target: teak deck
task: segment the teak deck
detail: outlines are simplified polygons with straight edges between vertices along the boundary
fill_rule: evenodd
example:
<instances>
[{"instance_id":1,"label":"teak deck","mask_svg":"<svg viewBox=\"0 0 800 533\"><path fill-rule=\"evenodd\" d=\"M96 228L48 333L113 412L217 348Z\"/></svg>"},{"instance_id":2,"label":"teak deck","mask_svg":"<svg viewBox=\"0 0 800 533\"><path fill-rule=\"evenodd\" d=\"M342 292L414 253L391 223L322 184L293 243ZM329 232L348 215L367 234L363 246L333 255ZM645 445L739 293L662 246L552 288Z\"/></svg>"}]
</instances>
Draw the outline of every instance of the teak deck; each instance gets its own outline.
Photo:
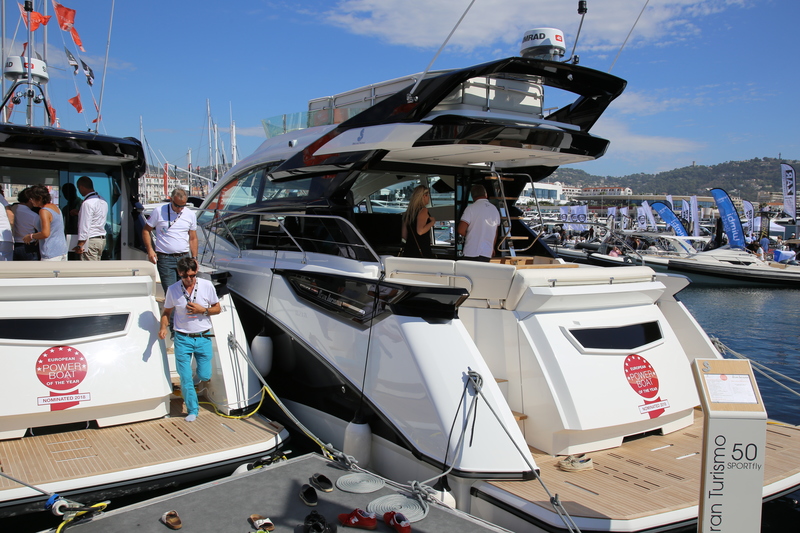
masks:
<instances>
[{"instance_id":1,"label":"teak deck","mask_svg":"<svg viewBox=\"0 0 800 533\"><path fill-rule=\"evenodd\" d=\"M256 415L247 419L231 419L220 417L201 404L201 415L192 423L184 421L183 401L179 399L172 399L170 417L136 423L97 429L89 429L39 436L32 436L0 442L0 471L16 478L35 485L132 469L204 455L214 452L269 441L282 430L282 426ZM16 483L0 477L0 491L20 487Z\"/></svg>"},{"instance_id":2,"label":"teak deck","mask_svg":"<svg viewBox=\"0 0 800 533\"><path fill-rule=\"evenodd\" d=\"M624 443L621 447L587 454L593 460L594 470L566 472L559 469L558 462L563 457L555 457L530 448L542 477L551 493L557 493L567 512L574 517L607 518L621 520L634 519L663 512L673 511L697 505L699 497L703 440L703 420L701 411L696 410L694 424L665 436L650 436ZM765 485L800 472L800 427L768 424L767 429L767 448L764 481ZM549 498L536 480L523 482L491 482L495 486L548 510L552 509Z\"/></svg>"}]
</instances>

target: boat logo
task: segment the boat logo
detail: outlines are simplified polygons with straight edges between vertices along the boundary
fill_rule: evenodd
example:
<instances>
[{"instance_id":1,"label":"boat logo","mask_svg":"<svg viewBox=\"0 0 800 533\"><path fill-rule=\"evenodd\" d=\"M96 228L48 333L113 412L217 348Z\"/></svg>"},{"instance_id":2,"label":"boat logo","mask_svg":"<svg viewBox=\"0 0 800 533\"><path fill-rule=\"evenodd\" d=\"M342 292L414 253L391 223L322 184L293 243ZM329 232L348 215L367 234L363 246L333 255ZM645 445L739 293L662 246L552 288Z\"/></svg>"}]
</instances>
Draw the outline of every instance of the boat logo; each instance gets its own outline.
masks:
<instances>
[{"instance_id":1,"label":"boat logo","mask_svg":"<svg viewBox=\"0 0 800 533\"><path fill-rule=\"evenodd\" d=\"M90 393L81 393L77 389L87 375L88 365L85 357L78 349L68 346L54 346L44 351L38 358L36 362L36 371L37 377L42 384L51 390L50 395L37 398L37 405L49 405L52 411L65 409L77 405L82 401L89 401L91 397ZM62 391L73 391L68 393Z\"/></svg>"},{"instance_id":2,"label":"boat logo","mask_svg":"<svg viewBox=\"0 0 800 533\"><path fill-rule=\"evenodd\" d=\"M363 140L365 135L365 128L362 128L355 142L353 142L353 145L362 144L364 144Z\"/></svg>"},{"instance_id":3,"label":"boat logo","mask_svg":"<svg viewBox=\"0 0 800 533\"><path fill-rule=\"evenodd\" d=\"M656 418L665 412L665 408L669 407L669 402L658 397L659 393L659 380L654 368L646 359L637 354L633 354L626 357L624 364L624 370L626 378L629 384L634 391L645 400L645 404L638 407L641 414L648 414L650 418Z\"/></svg>"}]
</instances>

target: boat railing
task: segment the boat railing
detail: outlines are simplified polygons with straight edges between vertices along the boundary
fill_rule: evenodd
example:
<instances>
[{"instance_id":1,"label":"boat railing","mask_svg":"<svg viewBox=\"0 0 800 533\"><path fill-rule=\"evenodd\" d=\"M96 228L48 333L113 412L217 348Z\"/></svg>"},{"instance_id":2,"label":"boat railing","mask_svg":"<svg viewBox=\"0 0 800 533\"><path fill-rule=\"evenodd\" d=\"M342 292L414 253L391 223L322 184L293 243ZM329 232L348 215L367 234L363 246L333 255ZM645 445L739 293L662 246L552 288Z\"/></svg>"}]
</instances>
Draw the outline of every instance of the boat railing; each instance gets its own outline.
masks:
<instances>
[{"instance_id":1,"label":"boat railing","mask_svg":"<svg viewBox=\"0 0 800 533\"><path fill-rule=\"evenodd\" d=\"M247 250L293 251L302 253L302 263L307 263L309 253L325 254L365 262L381 263L380 257L351 222L339 216L295 213L270 213L246 211L197 210L197 218L206 242L205 253L210 253L212 258L204 257L203 260L213 259L217 248L222 240L237 250L239 258Z\"/></svg>"}]
</instances>

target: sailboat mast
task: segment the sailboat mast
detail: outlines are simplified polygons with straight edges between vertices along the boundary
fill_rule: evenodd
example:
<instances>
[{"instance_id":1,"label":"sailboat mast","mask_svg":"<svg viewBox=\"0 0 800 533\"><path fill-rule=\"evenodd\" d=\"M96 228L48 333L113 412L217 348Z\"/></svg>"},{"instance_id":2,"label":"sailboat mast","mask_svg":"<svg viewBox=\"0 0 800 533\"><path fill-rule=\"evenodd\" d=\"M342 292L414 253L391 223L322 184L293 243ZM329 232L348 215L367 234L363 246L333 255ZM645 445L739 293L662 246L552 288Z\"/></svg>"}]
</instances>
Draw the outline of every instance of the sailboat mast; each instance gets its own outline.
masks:
<instances>
[{"instance_id":1,"label":"sailboat mast","mask_svg":"<svg viewBox=\"0 0 800 533\"><path fill-rule=\"evenodd\" d=\"M213 167L212 148L212 121L210 107L210 101L211 100L207 99L207 106L208 128L208 164L210 169ZM216 177L211 170L209 172L209 176L212 181L214 181Z\"/></svg>"},{"instance_id":2,"label":"sailboat mast","mask_svg":"<svg viewBox=\"0 0 800 533\"><path fill-rule=\"evenodd\" d=\"M238 164L238 159L237 150L238 150L236 138L236 131L235 122L232 115L232 104L229 102L230 115L231 119L231 166Z\"/></svg>"}]
</instances>

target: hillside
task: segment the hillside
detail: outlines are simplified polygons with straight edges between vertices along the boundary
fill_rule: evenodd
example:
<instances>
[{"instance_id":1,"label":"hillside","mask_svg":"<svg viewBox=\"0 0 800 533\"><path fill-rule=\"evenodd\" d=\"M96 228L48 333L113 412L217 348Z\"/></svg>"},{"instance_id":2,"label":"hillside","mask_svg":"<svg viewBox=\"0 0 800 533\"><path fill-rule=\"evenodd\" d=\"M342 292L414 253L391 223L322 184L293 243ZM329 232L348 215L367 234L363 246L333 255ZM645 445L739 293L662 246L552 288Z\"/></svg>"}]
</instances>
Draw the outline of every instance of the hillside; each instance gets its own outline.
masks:
<instances>
[{"instance_id":1,"label":"hillside","mask_svg":"<svg viewBox=\"0 0 800 533\"><path fill-rule=\"evenodd\" d=\"M798 160L781 160L774 158L756 158L748 161L731 161L710 166L695 165L653 174L640 173L621 177L601 176L592 175L582 170L570 168L558 168L546 181L559 181L567 185L579 187L606 186L619 186L630 187L635 194L707 195L710 188L723 188L732 195L747 199L755 199L759 191L781 192L780 163L792 164L796 169L800 169Z\"/></svg>"}]
</instances>

